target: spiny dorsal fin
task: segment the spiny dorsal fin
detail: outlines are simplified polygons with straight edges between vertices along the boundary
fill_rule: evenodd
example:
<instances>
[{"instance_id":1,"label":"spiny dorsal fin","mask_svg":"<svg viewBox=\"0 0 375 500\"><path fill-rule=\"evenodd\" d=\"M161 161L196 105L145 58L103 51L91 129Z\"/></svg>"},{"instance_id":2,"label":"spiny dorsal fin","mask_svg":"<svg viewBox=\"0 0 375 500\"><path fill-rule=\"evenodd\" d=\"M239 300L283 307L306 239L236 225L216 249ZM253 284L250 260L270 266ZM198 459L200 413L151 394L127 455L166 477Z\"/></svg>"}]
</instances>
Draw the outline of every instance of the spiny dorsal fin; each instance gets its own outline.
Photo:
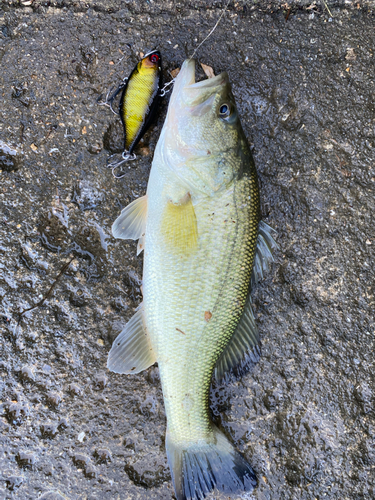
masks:
<instances>
[{"instance_id":1,"label":"spiny dorsal fin","mask_svg":"<svg viewBox=\"0 0 375 500\"><path fill-rule=\"evenodd\" d=\"M136 240L142 237L145 232L147 212L147 196L144 196L135 200L122 210L121 215L117 218L112 227L112 233L115 238L122 239L129 239Z\"/></svg>"},{"instance_id":2,"label":"spiny dorsal fin","mask_svg":"<svg viewBox=\"0 0 375 500\"><path fill-rule=\"evenodd\" d=\"M170 201L169 201L164 210L162 222L162 232L169 250L172 252L177 254L188 255L197 247L197 240L198 236L197 227L197 222L194 208L189 193L177 205Z\"/></svg>"},{"instance_id":3,"label":"spiny dorsal fin","mask_svg":"<svg viewBox=\"0 0 375 500\"><path fill-rule=\"evenodd\" d=\"M279 248L272 235L276 235L276 231L263 221L259 222L259 231L256 251L252 273L251 284L254 285L263 278L265 272L269 271L271 264L274 260L272 253L274 249Z\"/></svg>"},{"instance_id":4,"label":"spiny dorsal fin","mask_svg":"<svg viewBox=\"0 0 375 500\"><path fill-rule=\"evenodd\" d=\"M115 340L110 351L108 356L107 367L110 371L123 374L133 374L138 373L147 368L156 362L155 354L152 348L145 324L143 308L143 303L140 309L136 312L126 325L124 329Z\"/></svg>"},{"instance_id":5,"label":"spiny dorsal fin","mask_svg":"<svg viewBox=\"0 0 375 500\"><path fill-rule=\"evenodd\" d=\"M240 376L246 372L254 365L258 362L261 353L260 346L259 334L252 311L250 295L249 297L242 316L231 339L217 362L214 373L216 380L219 381L229 375Z\"/></svg>"}]
</instances>

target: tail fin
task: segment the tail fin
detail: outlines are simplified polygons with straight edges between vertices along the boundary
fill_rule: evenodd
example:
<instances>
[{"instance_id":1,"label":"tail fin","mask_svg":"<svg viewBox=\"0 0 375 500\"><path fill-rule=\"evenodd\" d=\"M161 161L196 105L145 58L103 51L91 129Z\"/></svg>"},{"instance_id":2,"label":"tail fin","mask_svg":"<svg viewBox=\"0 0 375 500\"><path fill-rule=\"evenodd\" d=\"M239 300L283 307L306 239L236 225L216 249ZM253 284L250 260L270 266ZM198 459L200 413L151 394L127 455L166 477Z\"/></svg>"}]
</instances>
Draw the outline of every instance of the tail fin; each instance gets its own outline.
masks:
<instances>
[{"instance_id":1,"label":"tail fin","mask_svg":"<svg viewBox=\"0 0 375 500\"><path fill-rule=\"evenodd\" d=\"M257 484L255 472L243 457L233 446L219 429L214 426L214 438L211 443L201 440L190 443L174 443L167 432L166 446L168 459L171 470L177 500L203 500L207 494L215 488L226 493L232 493L244 491L252 491Z\"/></svg>"}]
</instances>

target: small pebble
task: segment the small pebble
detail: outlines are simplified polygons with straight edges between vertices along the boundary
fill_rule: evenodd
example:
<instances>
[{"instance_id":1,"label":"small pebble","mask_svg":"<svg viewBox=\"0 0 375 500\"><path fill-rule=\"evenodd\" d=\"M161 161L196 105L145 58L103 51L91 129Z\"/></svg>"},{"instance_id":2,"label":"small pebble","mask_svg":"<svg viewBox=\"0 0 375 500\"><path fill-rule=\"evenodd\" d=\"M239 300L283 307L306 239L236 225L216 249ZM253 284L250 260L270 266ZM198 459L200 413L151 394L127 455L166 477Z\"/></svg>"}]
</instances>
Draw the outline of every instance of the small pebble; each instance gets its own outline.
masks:
<instances>
[{"instance_id":1,"label":"small pebble","mask_svg":"<svg viewBox=\"0 0 375 500\"><path fill-rule=\"evenodd\" d=\"M30 366L25 366L21 368L21 374L22 378L26 380L30 380L34 381L35 380L35 376Z\"/></svg>"},{"instance_id":2,"label":"small pebble","mask_svg":"<svg viewBox=\"0 0 375 500\"><path fill-rule=\"evenodd\" d=\"M30 467L35 464L36 460L35 456L32 452L26 451L21 451L17 454L16 458L19 464L19 465L24 466Z\"/></svg>"},{"instance_id":3,"label":"small pebble","mask_svg":"<svg viewBox=\"0 0 375 500\"><path fill-rule=\"evenodd\" d=\"M107 376L103 373L99 373L95 378L96 387L102 390L105 388L108 382L108 380Z\"/></svg>"},{"instance_id":4,"label":"small pebble","mask_svg":"<svg viewBox=\"0 0 375 500\"><path fill-rule=\"evenodd\" d=\"M7 488L12 491L20 487L24 480L23 477L17 476L11 476L6 479Z\"/></svg>"},{"instance_id":5,"label":"small pebble","mask_svg":"<svg viewBox=\"0 0 375 500\"><path fill-rule=\"evenodd\" d=\"M80 395L82 394L82 390L77 384L73 383L71 383L68 387L69 392L73 395L75 396Z\"/></svg>"},{"instance_id":6,"label":"small pebble","mask_svg":"<svg viewBox=\"0 0 375 500\"><path fill-rule=\"evenodd\" d=\"M79 433L77 437L77 439L79 442L83 442L83 441L85 437L85 432L83 431Z\"/></svg>"}]
</instances>

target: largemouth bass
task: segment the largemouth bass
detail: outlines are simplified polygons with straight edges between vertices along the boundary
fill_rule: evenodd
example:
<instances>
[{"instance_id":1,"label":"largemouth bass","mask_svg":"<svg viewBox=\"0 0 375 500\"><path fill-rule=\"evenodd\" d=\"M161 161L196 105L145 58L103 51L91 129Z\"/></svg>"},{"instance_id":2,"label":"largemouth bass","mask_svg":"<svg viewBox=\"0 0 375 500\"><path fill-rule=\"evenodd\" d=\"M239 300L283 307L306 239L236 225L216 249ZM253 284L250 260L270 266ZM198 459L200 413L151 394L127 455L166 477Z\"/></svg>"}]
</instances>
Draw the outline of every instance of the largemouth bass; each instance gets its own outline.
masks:
<instances>
[{"instance_id":1,"label":"largemouth bass","mask_svg":"<svg viewBox=\"0 0 375 500\"><path fill-rule=\"evenodd\" d=\"M202 498L215 487L226 492L250 491L256 486L256 476L252 468L226 437L210 420L209 391L213 373L217 380L234 371L240 372L259 357L259 337L252 312L249 294L251 286L268 267L275 244L269 227L260 221L259 193L256 169L238 115L227 73L195 83L195 60L185 61L176 79L165 122L155 152L146 195L127 206L113 225L113 235L118 238L139 240L138 251L144 250L143 303L114 343L109 355L108 368L116 373L137 373L158 361L167 419L166 451L178 500Z\"/></svg>"}]
</instances>

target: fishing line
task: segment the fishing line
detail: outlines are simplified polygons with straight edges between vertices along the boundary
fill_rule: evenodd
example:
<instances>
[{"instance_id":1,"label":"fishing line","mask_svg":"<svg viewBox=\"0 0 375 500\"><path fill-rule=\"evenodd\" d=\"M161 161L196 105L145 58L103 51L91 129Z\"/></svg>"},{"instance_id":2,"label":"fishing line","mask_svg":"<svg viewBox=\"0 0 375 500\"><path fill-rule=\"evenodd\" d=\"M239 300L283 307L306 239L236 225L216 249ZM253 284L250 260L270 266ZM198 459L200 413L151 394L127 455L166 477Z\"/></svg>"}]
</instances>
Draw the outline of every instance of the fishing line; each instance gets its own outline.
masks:
<instances>
[{"instance_id":1,"label":"fishing line","mask_svg":"<svg viewBox=\"0 0 375 500\"><path fill-rule=\"evenodd\" d=\"M215 25L204 39L198 46L194 51L192 55L189 59L192 59L195 55L198 50L208 39L214 32L219 24L227 9L231 1L232 0L228 0L227 4L225 5L219 18Z\"/></svg>"},{"instance_id":2,"label":"fishing line","mask_svg":"<svg viewBox=\"0 0 375 500\"><path fill-rule=\"evenodd\" d=\"M226 4L221 13L216 23L209 33L204 39L196 48L193 53L188 59L192 59L201 46L207 41L214 32L218 26L221 20L225 14L228 7L231 1L232 0L228 0L227 4ZM160 96L163 97L167 94L166 93L170 92L172 89L170 89L166 90L167 87L174 84L175 80L175 78L174 77L171 81L167 82L164 86L160 91Z\"/></svg>"}]
</instances>

